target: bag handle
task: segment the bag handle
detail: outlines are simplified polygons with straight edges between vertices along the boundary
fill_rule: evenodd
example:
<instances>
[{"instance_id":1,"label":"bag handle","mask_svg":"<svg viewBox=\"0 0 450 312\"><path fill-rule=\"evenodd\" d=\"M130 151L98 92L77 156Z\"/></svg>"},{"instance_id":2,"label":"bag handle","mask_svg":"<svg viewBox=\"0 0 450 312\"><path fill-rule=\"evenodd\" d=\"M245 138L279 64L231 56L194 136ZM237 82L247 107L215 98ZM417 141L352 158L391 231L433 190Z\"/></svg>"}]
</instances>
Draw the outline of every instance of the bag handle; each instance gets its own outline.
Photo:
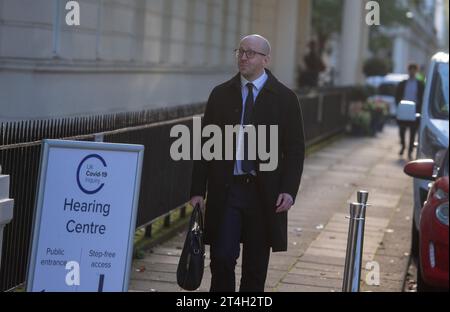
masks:
<instances>
[{"instance_id":1,"label":"bag handle","mask_svg":"<svg viewBox=\"0 0 450 312\"><path fill-rule=\"evenodd\" d=\"M195 247L191 245L192 251L195 255L198 255L201 251L202 253L202 241L201 234L203 231L203 217L201 209L199 205L200 204L196 204L192 213L190 221L189 231L194 233L194 237L197 241L197 245ZM197 225L194 224L197 223ZM192 240L191 243L192 245Z\"/></svg>"},{"instance_id":2,"label":"bag handle","mask_svg":"<svg viewBox=\"0 0 450 312\"><path fill-rule=\"evenodd\" d=\"M199 204L197 203L194 208L192 214L190 222L189 230L193 230L196 221L201 232L202 230L203 232L203 218L201 209Z\"/></svg>"}]
</instances>

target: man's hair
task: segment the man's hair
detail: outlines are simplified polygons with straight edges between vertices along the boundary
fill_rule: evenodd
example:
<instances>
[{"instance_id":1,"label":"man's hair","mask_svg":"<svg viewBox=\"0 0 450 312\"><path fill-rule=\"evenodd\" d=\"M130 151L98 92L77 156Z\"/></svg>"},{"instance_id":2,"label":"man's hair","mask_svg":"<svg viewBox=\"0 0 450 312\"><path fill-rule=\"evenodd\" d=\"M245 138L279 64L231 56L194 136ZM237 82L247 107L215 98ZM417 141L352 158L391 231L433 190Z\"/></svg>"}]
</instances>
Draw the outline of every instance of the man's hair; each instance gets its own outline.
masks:
<instances>
[{"instance_id":1,"label":"man's hair","mask_svg":"<svg viewBox=\"0 0 450 312\"><path fill-rule=\"evenodd\" d=\"M417 71L419 67L418 66L416 63L410 63L408 66L408 70L415 70Z\"/></svg>"}]
</instances>

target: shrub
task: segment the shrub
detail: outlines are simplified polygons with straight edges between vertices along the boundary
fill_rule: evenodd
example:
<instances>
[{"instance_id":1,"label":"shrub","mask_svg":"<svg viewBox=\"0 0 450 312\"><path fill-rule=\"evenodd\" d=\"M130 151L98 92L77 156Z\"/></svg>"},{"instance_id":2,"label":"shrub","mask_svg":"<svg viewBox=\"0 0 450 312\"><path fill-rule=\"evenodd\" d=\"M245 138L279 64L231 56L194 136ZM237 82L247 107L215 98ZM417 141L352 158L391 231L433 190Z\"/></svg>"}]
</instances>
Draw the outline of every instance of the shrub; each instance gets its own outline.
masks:
<instances>
[{"instance_id":1,"label":"shrub","mask_svg":"<svg viewBox=\"0 0 450 312\"><path fill-rule=\"evenodd\" d=\"M352 127L351 130L352 134L357 135L371 135L371 116L370 112L362 110L353 115L351 118Z\"/></svg>"}]
</instances>

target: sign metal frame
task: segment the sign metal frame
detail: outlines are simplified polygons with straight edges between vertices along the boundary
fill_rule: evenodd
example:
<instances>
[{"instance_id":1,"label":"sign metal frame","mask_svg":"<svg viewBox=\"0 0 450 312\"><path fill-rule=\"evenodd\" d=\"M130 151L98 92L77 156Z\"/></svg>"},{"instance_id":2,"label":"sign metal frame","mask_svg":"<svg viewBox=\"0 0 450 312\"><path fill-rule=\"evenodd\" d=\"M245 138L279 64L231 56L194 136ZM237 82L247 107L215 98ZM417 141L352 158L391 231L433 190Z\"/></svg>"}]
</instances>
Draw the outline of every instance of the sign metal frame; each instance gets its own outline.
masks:
<instances>
[{"instance_id":1,"label":"sign metal frame","mask_svg":"<svg viewBox=\"0 0 450 312\"><path fill-rule=\"evenodd\" d=\"M36 259L38 251L38 245L40 229L42 221L43 205L46 190L45 187L47 175L49 155L52 148L60 148L93 151L132 152L138 153L137 159L134 183L134 191L132 205L131 219L129 223L129 233L126 256L124 277L122 283L122 291L128 291L129 282L131 271L131 267L135 229L139 199L140 186L144 153L144 146L133 144L110 143L83 141L77 141L50 139L46 139L42 141L41 154L41 160L39 169L38 190L35 202L35 211L33 219L32 235L32 243L29 255L29 263L27 273L27 291L32 291L36 266Z\"/></svg>"}]
</instances>

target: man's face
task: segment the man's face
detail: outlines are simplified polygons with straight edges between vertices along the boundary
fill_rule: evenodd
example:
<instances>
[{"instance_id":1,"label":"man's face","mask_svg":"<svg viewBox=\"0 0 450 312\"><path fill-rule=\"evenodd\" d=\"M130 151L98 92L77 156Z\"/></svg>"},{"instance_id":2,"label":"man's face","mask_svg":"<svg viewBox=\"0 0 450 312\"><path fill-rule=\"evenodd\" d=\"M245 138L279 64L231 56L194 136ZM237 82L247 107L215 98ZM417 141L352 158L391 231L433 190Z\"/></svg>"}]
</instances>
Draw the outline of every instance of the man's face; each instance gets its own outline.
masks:
<instances>
[{"instance_id":1,"label":"man's face","mask_svg":"<svg viewBox=\"0 0 450 312\"><path fill-rule=\"evenodd\" d=\"M413 68L411 68L407 71L409 71L409 74L410 78L415 78L417 73L417 69Z\"/></svg>"},{"instance_id":2,"label":"man's face","mask_svg":"<svg viewBox=\"0 0 450 312\"><path fill-rule=\"evenodd\" d=\"M261 41L255 38L247 38L242 41L240 45L239 50L244 51L253 51L259 53L254 53L254 57L249 57L244 53L238 56L238 67L240 72L246 79L253 80L257 78L259 73L260 75L268 63L270 57L261 54L266 54L262 49Z\"/></svg>"}]
</instances>

